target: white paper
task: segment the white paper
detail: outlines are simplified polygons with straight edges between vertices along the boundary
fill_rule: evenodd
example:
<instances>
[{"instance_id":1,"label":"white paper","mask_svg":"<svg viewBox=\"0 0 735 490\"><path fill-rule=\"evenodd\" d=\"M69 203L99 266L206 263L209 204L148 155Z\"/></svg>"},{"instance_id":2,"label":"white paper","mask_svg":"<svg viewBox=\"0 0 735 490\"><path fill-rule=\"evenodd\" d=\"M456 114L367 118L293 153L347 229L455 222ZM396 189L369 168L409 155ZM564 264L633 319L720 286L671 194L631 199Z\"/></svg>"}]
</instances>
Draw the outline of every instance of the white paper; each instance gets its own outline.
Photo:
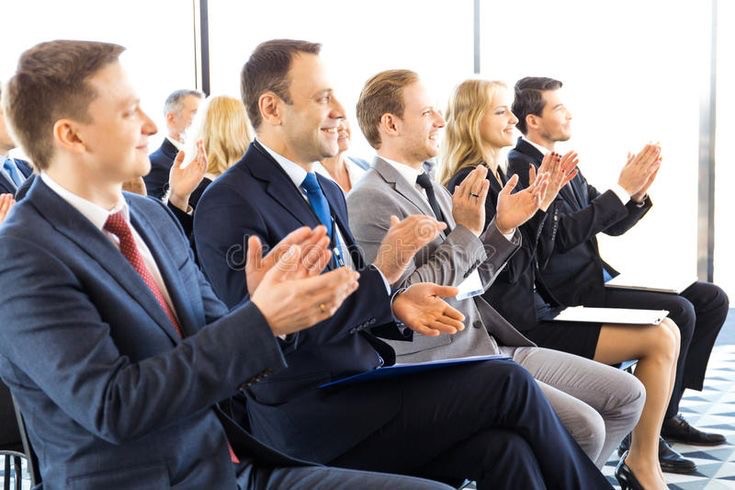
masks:
<instances>
[{"instance_id":1,"label":"white paper","mask_svg":"<svg viewBox=\"0 0 735 490\"><path fill-rule=\"evenodd\" d=\"M458 285L459 292L456 297L457 300L462 300L476 296L481 295L484 291L483 283L477 270L474 270L462 283Z\"/></svg>"},{"instance_id":2,"label":"white paper","mask_svg":"<svg viewBox=\"0 0 735 490\"><path fill-rule=\"evenodd\" d=\"M629 308L602 308L578 306L566 308L551 320L556 321L590 322L608 324L657 325L670 313L666 310L627 309Z\"/></svg>"},{"instance_id":3,"label":"white paper","mask_svg":"<svg viewBox=\"0 0 735 490\"><path fill-rule=\"evenodd\" d=\"M670 275L660 274L651 274L640 272L635 274L629 273L623 273L605 283L605 287L629 289L676 294L680 294L692 284L696 281L696 278L688 277L678 277Z\"/></svg>"}]
</instances>

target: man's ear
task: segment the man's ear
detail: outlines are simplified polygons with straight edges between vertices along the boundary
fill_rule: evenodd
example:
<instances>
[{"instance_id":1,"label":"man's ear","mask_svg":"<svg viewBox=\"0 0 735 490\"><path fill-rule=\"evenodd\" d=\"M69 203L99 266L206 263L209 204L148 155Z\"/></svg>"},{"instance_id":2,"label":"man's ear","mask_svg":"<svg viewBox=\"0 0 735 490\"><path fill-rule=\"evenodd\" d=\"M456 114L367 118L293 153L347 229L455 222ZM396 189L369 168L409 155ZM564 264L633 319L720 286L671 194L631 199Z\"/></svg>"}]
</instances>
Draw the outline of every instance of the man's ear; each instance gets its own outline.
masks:
<instances>
[{"instance_id":1,"label":"man's ear","mask_svg":"<svg viewBox=\"0 0 735 490\"><path fill-rule=\"evenodd\" d=\"M165 119L167 126L171 126L175 121L175 116L176 116L174 112L167 112L165 115Z\"/></svg>"},{"instance_id":2,"label":"man's ear","mask_svg":"<svg viewBox=\"0 0 735 490\"><path fill-rule=\"evenodd\" d=\"M538 129L540 126L540 117L534 114L528 114L525 119L526 125L528 129Z\"/></svg>"},{"instance_id":3,"label":"man's ear","mask_svg":"<svg viewBox=\"0 0 735 490\"><path fill-rule=\"evenodd\" d=\"M262 94L261 95L258 100L258 105L262 120L274 126L281 125L282 121L281 120L282 116L281 105L283 101L280 97L273 92L268 91Z\"/></svg>"},{"instance_id":4,"label":"man's ear","mask_svg":"<svg viewBox=\"0 0 735 490\"><path fill-rule=\"evenodd\" d=\"M54 122L53 131L54 145L57 147L69 152L80 153L86 151L87 147L82 134L81 134L79 125L71 119L61 119Z\"/></svg>"},{"instance_id":5,"label":"man's ear","mask_svg":"<svg viewBox=\"0 0 735 490\"><path fill-rule=\"evenodd\" d=\"M379 131L384 134L391 136L397 135L400 133L401 119L390 113L386 113L381 116L379 124Z\"/></svg>"}]
</instances>

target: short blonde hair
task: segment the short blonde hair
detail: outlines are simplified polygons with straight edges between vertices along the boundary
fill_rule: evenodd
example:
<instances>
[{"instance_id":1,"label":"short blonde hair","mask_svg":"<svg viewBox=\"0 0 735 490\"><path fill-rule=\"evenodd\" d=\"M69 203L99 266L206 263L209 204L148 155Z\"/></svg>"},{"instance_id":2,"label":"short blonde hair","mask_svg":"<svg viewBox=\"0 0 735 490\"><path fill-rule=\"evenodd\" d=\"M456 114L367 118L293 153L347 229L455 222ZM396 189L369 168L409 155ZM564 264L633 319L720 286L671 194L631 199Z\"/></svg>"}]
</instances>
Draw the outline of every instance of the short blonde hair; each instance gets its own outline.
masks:
<instances>
[{"instance_id":1,"label":"short blonde hair","mask_svg":"<svg viewBox=\"0 0 735 490\"><path fill-rule=\"evenodd\" d=\"M227 96L214 96L207 99L198 115L200 120L196 139L202 139L209 162L207 172L216 176L220 175L242 157L253 138L253 131L248 118L245 106L239 99Z\"/></svg>"},{"instance_id":2,"label":"short blonde hair","mask_svg":"<svg viewBox=\"0 0 735 490\"><path fill-rule=\"evenodd\" d=\"M463 82L457 87L449 102L445 116L446 122L446 129L442 144L441 157L441 163L438 172L438 180L445 185L462 168L482 164L484 160L482 140L480 130L480 123L485 114L486 109L498 91L507 87L503 82L471 79ZM496 151L494 157L498 156Z\"/></svg>"},{"instance_id":3,"label":"short blonde hair","mask_svg":"<svg viewBox=\"0 0 735 490\"><path fill-rule=\"evenodd\" d=\"M418 81L418 76L415 72L408 70L387 70L377 74L367 81L361 92L357 103L356 112L360 128L371 146L376 149L380 148L381 140L378 128L383 115L387 113L392 114L400 118L404 116L405 106L403 92L404 88Z\"/></svg>"}]
</instances>

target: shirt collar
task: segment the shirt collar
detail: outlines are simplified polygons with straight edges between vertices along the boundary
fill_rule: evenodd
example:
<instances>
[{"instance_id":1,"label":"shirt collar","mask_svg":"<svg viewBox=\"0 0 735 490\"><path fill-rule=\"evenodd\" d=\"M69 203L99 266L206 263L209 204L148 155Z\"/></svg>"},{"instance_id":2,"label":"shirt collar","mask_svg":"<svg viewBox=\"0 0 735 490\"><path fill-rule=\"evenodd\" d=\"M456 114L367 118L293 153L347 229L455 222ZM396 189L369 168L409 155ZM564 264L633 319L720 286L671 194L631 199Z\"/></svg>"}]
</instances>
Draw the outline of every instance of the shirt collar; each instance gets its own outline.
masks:
<instances>
[{"instance_id":1,"label":"shirt collar","mask_svg":"<svg viewBox=\"0 0 735 490\"><path fill-rule=\"evenodd\" d=\"M537 144L531 141L524 137L522 139L542 153L543 156L546 156L550 151L549 149L543 146Z\"/></svg>"},{"instance_id":2,"label":"shirt collar","mask_svg":"<svg viewBox=\"0 0 735 490\"><path fill-rule=\"evenodd\" d=\"M119 203L113 209L108 210L69 191L56 182L46 173L42 172L39 176L47 186L64 200L78 211L90 221L101 231L110 215L122 210L125 218L129 223L129 209L126 200L121 196Z\"/></svg>"},{"instance_id":3,"label":"shirt collar","mask_svg":"<svg viewBox=\"0 0 735 490\"><path fill-rule=\"evenodd\" d=\"M417 178L424 172L423 164L419 169L415 169L407 165L389 159L382 156L378 156L394 168L406 181L415 186Z\"/></svg>"},{"instance_id":4,"label":"shirt collar","mask_svg":"<svg viewBox=\"0 0 735 490\"><path fill-rule=\"evenodd\" d=\"M168 136L166 136L166 138L171 144L175 146L178 151L180 151L184 149L184 144L175 139Z\"/></svg>"},{"instance_id":5,"label":"shirt collar","mask_svg":"<svg viewBox=\"0 0 735 490\"><path fill-rule=\"evenodd\" d=\"M293 182L299 189L307 175L307 171L301 166L293 162L279 154L270 148L261 141L256 138L258 142L274 159L282 168Z\"/></svg>"}]
</instances>

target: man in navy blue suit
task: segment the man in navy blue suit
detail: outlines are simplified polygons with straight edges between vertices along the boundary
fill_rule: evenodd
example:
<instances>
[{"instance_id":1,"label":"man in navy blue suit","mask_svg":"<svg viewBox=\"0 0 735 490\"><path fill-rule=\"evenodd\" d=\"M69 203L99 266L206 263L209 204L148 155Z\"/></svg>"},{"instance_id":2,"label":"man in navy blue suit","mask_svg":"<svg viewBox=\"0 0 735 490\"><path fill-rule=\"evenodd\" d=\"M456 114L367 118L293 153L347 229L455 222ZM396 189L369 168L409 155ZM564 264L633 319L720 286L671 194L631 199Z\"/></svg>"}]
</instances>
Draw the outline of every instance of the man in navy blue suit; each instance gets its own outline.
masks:
<instances>
[{"instance_id":1,"label":"man in navy blue suit","mask_svg":"<svg viewBox=\"0 0 735 490\"><path fill-rule=\"evenodd\" d=\"M2 101L17 140L42 172L0 230L0 375L12 391L25 418L31 444L37 452L44 488L170 488L195 489L356 487L397 488L445 488L437 483L401 477L331 469L295 460L257 441L217 407L217 403L287 367L279 340L330 316L357 286L357 274L344 268L319 275L330 258L324 228L301 228L287 238L278 262L268 256L247 267L259 279L249 284L254 293L231 313L216 297L194 262L185 235L161 202L122 192L122 184L148 172L147 141L157 128L139 106L139 100L118 59L122 46L84 41L55 41L37 45L22 55Z\"/></svg>"},{"instance_id":2,"label":"man in navy blue suit","mask_svg":"<svg viewBox=\"0 0 735 490\"><path fill-rule=\"evenodd\" d=\"M397 280L415 253L438 234L437 220L422 215L394 221L378 250L374 264L366 264L350 231L344 194L335 183L312 172L314 163L339 151L337 128L345 113L326 76L318 44L291 40L271 40L258 46L242 69L241 85L244 102L258 137L240 161L214 182L203 195L195 213L194 233L201 264L217 293L228 305L237 305L246 295L251 274L242 272L243 259L253 253L249 243L256 237L270 248L298 227L325 224L336 259L329 269L346 266L360 271L360 287L329 319L285 339L283 349L289 368L246 390L249 421L256 436L287 453L336 466L411 474L454 482L467 478L476 480L479 488L608 488L608 483L567 433L527 371L509 360L497 360L331 389L319 389L319 385L350 374L375 369L395 361L395 352L377 336L410 339L411 329L404 335L394 322L393 314L415 331L431 335L457 332L451 324L425 320L429 310L413 307L408 312L406 300L422 301L423 290L413 287L392 298L388 285ZM415 229L413 223L421 224L425 229Z\"/></svg>"},{"instance_id":3,"label":"man in navy blue suit","mask_svg":"<svg viewBox=\"0 0 735 490\"><path fill-rule=\"evenodd\" d=\"M181 89L173 92L168 96L164 104L164 114L167 130L167 134L158 149L150 154L151 170L144 178L148 195L159 199L165 197L170 170L178 152L183 149L185 133L192 123L204 94L197 90Z\"/></svg>"}]
</instances>

